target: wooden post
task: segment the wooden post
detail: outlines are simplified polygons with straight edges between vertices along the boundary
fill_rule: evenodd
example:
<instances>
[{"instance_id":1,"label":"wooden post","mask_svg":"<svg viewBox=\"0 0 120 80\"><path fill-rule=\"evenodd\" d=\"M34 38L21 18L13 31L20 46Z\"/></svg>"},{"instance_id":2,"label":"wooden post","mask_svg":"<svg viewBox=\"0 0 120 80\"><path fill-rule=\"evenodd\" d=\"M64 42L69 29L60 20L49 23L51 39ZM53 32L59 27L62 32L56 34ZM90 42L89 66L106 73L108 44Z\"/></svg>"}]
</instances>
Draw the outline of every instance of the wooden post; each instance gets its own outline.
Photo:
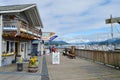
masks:
<instances>
[{"instance_id":1,"label":"wooden post","mask_svg":"<svg viewBox=\"0 0 120 80\"><path fill-rule=\"evenodd\" d=\"M75 54L75 46L71 46L71 54Z\"/></svg>"},{"instance_id":2,"label":"wooden post","mask_svg":"<svg viewBox=\"0 0 120 80\"><path fill-rule=\"evenodd\" d=\"M2 30L3 25L2 21L3 23L2 19L3 21L3 17L4 16L0 15L0 66L2 66L2 36L3 28Z\"/></svg>"}]
</instances>

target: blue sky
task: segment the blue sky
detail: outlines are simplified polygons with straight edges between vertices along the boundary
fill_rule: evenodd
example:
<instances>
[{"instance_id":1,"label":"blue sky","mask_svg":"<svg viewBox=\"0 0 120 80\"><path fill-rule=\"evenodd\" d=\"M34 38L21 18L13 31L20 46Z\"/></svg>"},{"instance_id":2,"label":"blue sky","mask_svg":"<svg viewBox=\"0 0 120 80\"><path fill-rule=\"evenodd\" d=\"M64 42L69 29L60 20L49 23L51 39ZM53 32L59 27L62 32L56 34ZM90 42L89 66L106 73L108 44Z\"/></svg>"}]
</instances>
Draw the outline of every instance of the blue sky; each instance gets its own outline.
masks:
<instances>
[{"instance_id":1,"label":"blue sky","mask_svg":"<svg viewBox=\"0 0 120 80\"><path fill-rule=\"evenodd\" d=\"M96 41L107 40L105 39L111 38L110 35L111 32L109 24L105 24L105 19L110 18L111 13L113 17L120 17L120 11L119 13L120 4L120 0L0 0L0 5L8 5L19 4L23 4L36 3L42 20L44 26L43 31L44 32L55 32L59 37L55 39L58 40L64 40L68 42L81 42ZM117 32L120 30L120 25L118 24L114 24L115 27L114 32L114 37L120 37L120 33Z\"/></svg>"}]
</instances>

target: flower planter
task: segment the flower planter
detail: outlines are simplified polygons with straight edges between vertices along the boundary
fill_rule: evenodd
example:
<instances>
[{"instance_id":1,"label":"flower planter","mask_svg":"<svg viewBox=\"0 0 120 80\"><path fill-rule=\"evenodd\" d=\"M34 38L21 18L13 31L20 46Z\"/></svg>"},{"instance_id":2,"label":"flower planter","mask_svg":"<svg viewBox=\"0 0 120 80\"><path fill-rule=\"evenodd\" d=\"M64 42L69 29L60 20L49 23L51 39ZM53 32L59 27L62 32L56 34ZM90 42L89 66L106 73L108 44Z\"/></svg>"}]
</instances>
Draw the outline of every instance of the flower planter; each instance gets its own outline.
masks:
<instances>
[{"instance_id":1,"label":"flower planter","mask_svg":"<svg viewBox=\"0 0 120 80\"><path fill-rule=\"evenodd\" d=\"M32 56L30 59L28 67L28 72L37 72L38 70L38 61L36 56Z\"/></svg>"},{"instance_id":2,"label":"flower planter","mask_svg":"<svg viewBox=\"0 0 120 80\"><path fill-rule=\"evenodd\" d=\"M38 66L28 66L28 72L37 72L38 70Z\"/></svg>"}]
</instances>

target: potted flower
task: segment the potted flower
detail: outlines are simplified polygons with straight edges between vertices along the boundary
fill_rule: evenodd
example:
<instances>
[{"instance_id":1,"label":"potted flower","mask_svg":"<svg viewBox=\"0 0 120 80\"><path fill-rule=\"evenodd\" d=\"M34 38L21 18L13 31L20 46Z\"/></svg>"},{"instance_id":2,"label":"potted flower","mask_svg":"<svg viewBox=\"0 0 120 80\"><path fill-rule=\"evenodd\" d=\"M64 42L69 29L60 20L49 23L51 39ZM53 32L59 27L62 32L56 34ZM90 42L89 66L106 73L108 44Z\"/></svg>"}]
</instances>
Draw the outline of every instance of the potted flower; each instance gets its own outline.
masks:
<instances>
[{"instance_id":1,"label":"potted flower","mask_svg":"<svg viewBox=\"0 0 120 80\"><path fill-rule=\"evenodd\" d=\"M28 71L31 72L37 72L38 70L38 63L37 56L32 56L30 59L28 66Z\"/></svg>"}]
</instances>

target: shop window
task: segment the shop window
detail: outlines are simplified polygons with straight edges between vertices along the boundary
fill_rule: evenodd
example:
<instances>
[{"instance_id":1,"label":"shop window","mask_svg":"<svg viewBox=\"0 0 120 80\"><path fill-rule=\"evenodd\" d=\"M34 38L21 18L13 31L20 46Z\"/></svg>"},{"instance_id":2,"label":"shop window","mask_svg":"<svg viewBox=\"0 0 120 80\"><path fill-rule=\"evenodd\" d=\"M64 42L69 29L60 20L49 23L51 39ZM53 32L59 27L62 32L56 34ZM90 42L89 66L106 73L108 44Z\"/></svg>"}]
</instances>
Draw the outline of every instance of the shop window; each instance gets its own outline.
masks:
<instances>
[{"instance_id":1,"label":"shop window","mask_svg":"<svg viewBox=\"0 0 120 80\"><path fill-rule=\"evenodd\" d=\"M9 42L8 40L6 45L7 47L6 48L6 52L9 52Z\"/></svg>"},{"instance_id":2,"label":"shop window","mask_svg":"<svg viewBox=\"0 0 120 80\"><path fill-rule=\"evenodd\" d=\"M24 52L24 44L21 44L21 52Z\"/></svg>"},{"instance_id":3,"label":"shop window","mask_svg":"<svg viewBox=\"0 0 120 80\"><path fill-rule=\"evenodd\" d=\"M14 42L10 42L10 52L14 52Z\"/></svg>"},{"instance_id":4,"label":"shop window","mask_svg":"<svg viewBox=\"0 0 120 80\"><path fill-rule=\"evenodd\" d=\"M10 41L7 41L6 44L6 51L7 53L12 52L16 51L15 50L15 43Z\"/></svg>"}]
</instances>

